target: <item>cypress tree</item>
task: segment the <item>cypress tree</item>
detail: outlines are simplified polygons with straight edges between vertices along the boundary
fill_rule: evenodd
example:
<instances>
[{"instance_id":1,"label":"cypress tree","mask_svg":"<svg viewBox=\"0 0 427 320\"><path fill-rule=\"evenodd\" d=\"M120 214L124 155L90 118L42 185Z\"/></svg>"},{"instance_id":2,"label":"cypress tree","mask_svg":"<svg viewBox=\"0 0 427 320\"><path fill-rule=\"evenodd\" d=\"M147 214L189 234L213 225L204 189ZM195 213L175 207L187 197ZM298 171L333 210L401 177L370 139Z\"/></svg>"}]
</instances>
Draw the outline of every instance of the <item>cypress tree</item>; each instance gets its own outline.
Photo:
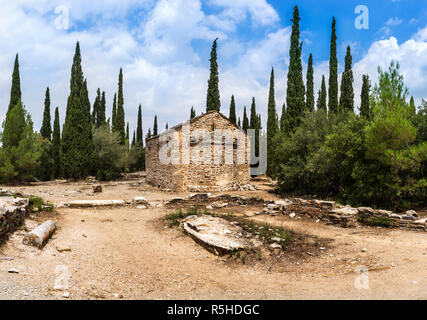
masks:
<instances>
[{"instance_id":1,"label":"cypress tree","mask_svg":"<svg viewBox=\"0 0 427 320\"><path fill-rule=\"evenodd\" d=\"M313 59L312 54L310 54L308 62L307 75L306 74L307 82L306 105L306 110L310 111L310 112L314 110L315 101L314 92L314 78L313 63Z\"/></svg>"},{"instance_id":2,"label":"cypress tree","mask_svg":"<svg viewBox=\"0 0 427 320\"><path fill-rule=\"evenodd\" d=\"M210 77L208 81L207 101L206 108L206 113L213 110L220 111L220 101L219 84L218 86L219 80L218 70L217 57L217 42L218 38L216 38L213 43L211 52L210 63Z\"/></svg>"},{"instance_id":3,"label":"cypress tree","mask_svg":"<svg viewBox=\"0 0 427 320\"><path fill-rule=\"evenodd\" d=\"M143 145L143 137L142 120L142 112L141 105L139 105L138 112L137 124L136 139L136 143L142 147Z\"/></svg>"},{"instance_id":4,"label":"cypress tree","mask_svg":"<svg viewBox=\"0 0 427 320\"><path fill-rule=\"evenodd\" d=\"M243 129L246 134L247 132L248 127L249 129L249 120L247 116L246 106L245 105L244 110L243 116L242 129Z\"/></svg>"},{"instance_id":5,"label":"cypress tree","mask_svg":"<svg viewBox=\"0 0 427 320\"><path fill-rule=\"evenodd\" d=\"M369 77L366 73L362 78L361 102L360 110L360 114L361 116L366 118L367 119L371 119L371 114L372 116L370 105L370 90L371 86L370 82Z\"/></svg>"},{"instance_id":6,"label":"cypress tree","mask_svg":"<svg viewBox=\"0 0 427 320\"><path fill-rule=\"evenodd\" d=\"M70 94L68 98L66 115L61 142L62 154L61 162L63 171L65 178L75 178L73 179L83 178L89 175L93 172L95 160L96 160L95 147L92 138L92 123L90 111L90 104L87 89L87 83L84 79L81 63L80 47L78 41L77 43L71 72L70 89Z\"/></svg>"},{"instance_id":7,"label":"cypress tree","mask_svg":"<svg viewBox=\"0 0 427 320\"><path fill-rule=\"evenodd\" d=\"M116 126L117 110L117 96L115 92L113 100L112 116L111 121L112 121L111 125L112 131L114 131L116 130Z\"/></svg>"},{"instance_id":8,"label":"cypress tree","mask_svg":"<svg viewBox=\"0 0 427 320\"><path fill-rule=\"evenodd\" d=\"M416 109L415 102L413 96L411 96L409 105L410 111L411 116L415 116L416 114Z\"/></svg>"},{"instance_id":9,"label":"cypress tree","mask_svg":"<svg viewBox=\"0 0 427 320\"><path fill-rule=\"evenodd\" d=\"M127 122L126 130L125 143L125 144L129 150L130 137L129 132L129 122Z\"/></svg>"},{"instance_id":10,"label":"cypress tree","mask_svg":"<svg viewBox=\"0 0 427 320\"><path fill-rule=\"evenodd\" d=\"M99 88L97 90L97 95L94 102L93 107L92 116L93 124L97 127L99 127L98 122L98 114L100 109L101 99L101 92Z\"/></svg>"},{"instance_id":11,"label":"cypress tree","mask_svg":"<svg viewBox=\"0 0 427 320\"><path fill-rule=\"evenodd\" d=\"M324 74L322 77L322 81L321 88L319 91L319 93L317 103L317 110L324 110L326 113L327 109L327 99L326 84Z\"/></svg>"},{"instance_id":12,"label":"cypress tree","mask_svg":"<svg viewBox=\"0 0 427 320\"><path fill-rule=\"evenodd\" d=\"M231 100L230 106L229 119L232 123L236 125L236 111L234 95L232 95Z\"/></svg>"},{"instance_id":13,"label":"cypress tree","mask_svg":"<svg viewBox=\"0 0 427 320\"><path fill-rule=\"evenodd\" d=\"M97 116L97 120L96 125L99 127L106 124L106 104L105 91L103 91L102 94L101 98L98 112Z\"/></svg>"},{"instance_id":14,"label":"cypress tree","mask_svg":"<svg viewBox=\"0 0 427 320\"><path fill-rule=\"evenodd\" d=\"M285 133L286 131L287 114L286 111L286 104L285 102L282 106L282 109L280 121L280 127L281 131Z\"/></svg>"},{"instance_id":15,"label":"cypress tree","mask_svg":"<svg viewBox=\"0 0 427 320\"><path fill-rule=\"evenodd\" d=\"M165 129L168 130L168 121L165 126Z\"/></svg>"},{"instance_id":16,"label":"cypress tree","mask_svg":"<svg viewBox=\"0 0 427 320\"><path fill-rule=\"evenodd\" d=\"M21 98L20 74L19 69L19 65L18 54L16 54L12 76L12 82L10 98L10 102L8 108L8 112L15 106L16 106L18 102Z\"/></svg>"},{"instance_id":17,"label":"cypress tree","mask_svg":"<svg viewBox=\"0 0 427 320\"><path fill-rule=\"evenodd\" d=\"M190 120L193 119L196 115L195 109L194 109L192 105L191 109Z\"/></svg>"},{"instance_id":18,"label":"cypress tree","mask_svg":"<svg viewBox=\"0 0 427 320\"><path fill-rule=\"evenodd\" d=\"M119 76L117 104L116 117L116 129L115 131L119 133L122 144L126 143L125 142L125 118L124 107L123 86L123 76L122 67L120 70Z\"/></svg>"},{"instance_id":19,"label":"cypress tree","mask_svg":"<svg viewBox=\"0 0 427 320\"><path fill-rule=\"evenodd\" d=\"M256 129L257 127L257 120L258 114L257 116L256 109L255 99L253 96L252 100L251 109L250 117L250 121L249 128L252 129Z\"/></svg>"},{"instance_id":20,"label":"cypress tree","mask_svg":"<svg viewBox=\"0 0 427 320\"><path fill-rule=\"evenodd\" d=\"M58 107L56 107L55 112L54 124L53 128L52 149L52 157L54 162L53 175L54 178L59 178L61 174L60 150L61 150L60 130L60 126L59 113Z\"/></svg>"},{"instance_id":21,"label":"cypress tree","mask_svg":"<svg viewBox=\"0 0 427 320\"><path fill-rule=\"evenodd\" d=\"M158 134L158 128L157 119L157 115L155 115L153 127L153 136L157 136Z\"/></svg>"},{"instance_id":22,"label":"cypress tree","mask_svg":"<svg viewBox=\"0 0 427 320\"><path fill-rule=\"evenodd\" d=\"M45 95L44 108L43 118L42 125L40 132L41 136L45 139L48 139L50 142L52 138L51 117L50 110L50 98L49 87L47 87Z\"/></svg>"},{"instance_id":23,"label":"cypress tree","mask_svg":"<svg viewBox=\"0 0 427 320\"><path fill-rule=\"evenodd\" d=\"M240 129L241 127L241 118L239 117L238 120L237 125Z\"/></svg>"},{"instance_id":24,"label":"cypress tree","mask_svg":"<svg viewBox=\"0 0 427 320\"><path fill-rule=\"evenodd\" d=\"M346 110L354 112L354 96L353 83L354 81L352 69L352 59L350 46L348 46L346 55L345 60L345 69L342 75L341 83L341 87L340 106L339 108L340 112L344 112Z\"/></svg>"},{"instance_id":25,"label":"cypress tree","mask_svg":"<svg viewBox=\"0 0 427 320\"><path fill-rule=\"evenodd\" d=\"M131 145L131 149L133 149L134 148L136 144L135 131L134 129L133 134L133 136Z\"/></svg>"},{"instance_id":26,"label":"cypress tree","mask_svg":"<svg viewBox=\"0 0 427 320\"><path fill-rule=\"evenodd\" d=\"M146 138L149 139L152 137L151 130L151 128L149 128L147 134Z\"/></svg>"},{"instance_id":27,"label":"cypress tree","mask_svg":"<svg viewBox=\"0 0 427 320\"><path fill-rule=\"evenodd\" d=\"M277 117L275 100L274 83L274 70L272 67L270 81L270 86L268 102L268 108L267 131L267 152L268 156L267 167L267 175L270 177L275 176L274 154L276 147L273 143L273 139L279 130L278 125Z\"/></svg>"},{"instance_id":28,"label":"cypress tree","mask_svg":"<svg viewBox=\"0 0 427 320\"><path fill-rule=\"evenodd\" d=\"M339 108L338 101L338 69L337 50L336 43L337 39L336 32L336 22L335 17L333 17L332 26L331 42L330 47L329 78L329 90L328 94L329 102L328 101L329 112L337 113Z\"/></svg>"},{"instance_id":29,"label":"cypress tree","mask_svg":"<svg viewBox=\"0 0 427 320\"><path fill-rule=\"evenodd\" d=\"M300 20L298 7L294 7L292 23L293 22L291 38L290 57L289 67L287 81L287 95L286 99L288 119L287 131L293 132L299 125L301 116L302 116L305 106L305 89L303 81L302 66L301 58L302 42L300 42L300 37L299 22Z\"/></svg>"}]
</instances>

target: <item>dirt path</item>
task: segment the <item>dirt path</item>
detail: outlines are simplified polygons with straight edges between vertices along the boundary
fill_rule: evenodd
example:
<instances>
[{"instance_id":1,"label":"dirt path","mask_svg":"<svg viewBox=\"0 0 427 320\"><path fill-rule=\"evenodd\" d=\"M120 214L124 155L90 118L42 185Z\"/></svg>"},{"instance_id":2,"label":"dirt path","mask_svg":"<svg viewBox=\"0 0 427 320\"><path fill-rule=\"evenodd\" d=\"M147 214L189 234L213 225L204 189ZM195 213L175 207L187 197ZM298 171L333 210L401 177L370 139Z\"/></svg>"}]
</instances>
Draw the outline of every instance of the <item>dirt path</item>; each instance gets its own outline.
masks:
<instances>
[{"instance_id":1,"label":"dirt path","mask_svg":"<svg viewBox=\"0 0 427 320\"><path fill-rule=\"evenodd\" d=\"M116 208L112 209L76 209L62 208L53 213L32 214L33 221L27 220L28 226L52 217L57 223L58 230L42 251L21 244L24 230L16 231L8 242L0 246L0 299L62 299L63 291L69 291L71 299L197 299L427 299L427 233L369 228L349 229L327 226L310 221L299 221L281 217L258 216L254 219L288 227L295 230L331 240L330 246L319 256L309 256L300 261L286 261L281 265L273 268L262 262L250 265L229 261L225 258L219 258L208 252L178 230L165 228L161 222L167 210L158 209ZM137 195L143 195L151 201L171 198L178 195L161 192L144 185L137 186L131 184L104 186L104 193L92 196L90 186L78 184L46 185L16 188L23 192L38 194L47 199L58 202L91 197L99 199L130 199ZM59 274L54 270L67 270L71 276L69 289L58 291L52 289ZM71 245L71 252L59 253L55 248L59 245ZM355 273L355 269L362 266L370 270L361 276ZM356 289L355 282L365 284L369 283L367 289ZM18 268L19 274L8 273L9 268ZM263 191L257 191L267 198L275 197ZM10 262L4 257L14 257Z\"/></svg>"}]
</instances>

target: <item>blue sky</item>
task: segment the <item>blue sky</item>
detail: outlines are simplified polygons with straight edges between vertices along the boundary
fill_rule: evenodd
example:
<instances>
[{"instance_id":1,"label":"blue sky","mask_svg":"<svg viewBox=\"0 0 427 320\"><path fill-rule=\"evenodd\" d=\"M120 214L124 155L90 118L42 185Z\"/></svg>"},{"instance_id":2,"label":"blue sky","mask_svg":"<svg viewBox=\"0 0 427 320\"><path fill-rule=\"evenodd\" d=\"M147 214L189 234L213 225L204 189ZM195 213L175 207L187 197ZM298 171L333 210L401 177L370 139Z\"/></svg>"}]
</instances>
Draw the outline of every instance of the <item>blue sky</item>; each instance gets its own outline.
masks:
<instances>
[{"instance_id":1,"label":"blue sky","mask_svg":"<svg viewBox=\"0 0 427 320\"><path fill-rule=\"evenodd\" d=\"M125 111L132 131L135 127L138 104L142 104L144 132L152 125L154 114L158 115L161 129L167 121L170 126L187 119L193 104L198 114L204 110L209 69L209 57L212 40L219 36L219 49L220 83L222 110L227 116L231 94L235 94L238 114L242 113L244 105L250 106L252 95L256 98L258 110L265 122L266 116L270 68L274 65L276 76L276 103L279 115L285 99L290 30L293 6L297 4L300 10L303 45L303 65L305 74L308 55L313 52L315 67L315 91L319 89L322 74L328 75L329 46L332 15L337 18L339 64L342 71L346 45L350 45L353 55L356 107L359 103L362 74L368 73L375 82L378 64L385 68L392 59L399 60L409 89L418 102L427 95L427 1L412 0L338 1L326 0L318 1L310 0L293 2L276 0L120 0L17 0L3 1L0 16L0 66L3 71L0 76L0 119L4 118L5 110L8 103L14 55L19 52L20 58L23 101L33 117L36 129L40 128L45 88L50 86L52 107L59 106L62 122L64 117L69 87L70 68L76 40L80 41L83 58L83 70L87 78L92 103L98 87L106 91L107 113L111 112L112 97L117 89L117 80L120 66L124 71ZM365 5L369 10L369 30L356 30L354 23L357 16L354 12L357 5Z\"/></svg>"}]
</instances>

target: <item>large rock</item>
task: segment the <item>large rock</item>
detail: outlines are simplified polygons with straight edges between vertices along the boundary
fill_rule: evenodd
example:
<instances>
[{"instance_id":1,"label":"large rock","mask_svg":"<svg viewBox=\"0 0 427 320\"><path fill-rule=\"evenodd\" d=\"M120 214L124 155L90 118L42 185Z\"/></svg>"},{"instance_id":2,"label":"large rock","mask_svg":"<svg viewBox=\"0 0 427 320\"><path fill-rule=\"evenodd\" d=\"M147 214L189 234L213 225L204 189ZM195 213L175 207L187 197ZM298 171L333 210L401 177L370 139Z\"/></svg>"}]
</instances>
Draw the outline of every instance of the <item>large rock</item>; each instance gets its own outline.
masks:
<instances>
[{"instance_id":1,"label":"large rock","mask_svg":"<svg viewBox=\"0 0 427 320\"><path fill-rule=\"evenodd\" d=\"M126 204L127 203L123 200L73 200L68 202L70 208L71 207L99 207L118 206L122 206Z\"/></svg>"},{"instance_id":2,"label":"large rock","mask_svg":"<svg viewBox=\"0 0 427 320\"><path fill-rule=\"evenodd\" d=\"M333 224L337 224L343 227L352 227L356 225L358 214L358 209L349 206L342 208L338 209L330 210L328 216L329 222Z\"/></svg>"},{"instance_id":3,"label":"large rock","mask_svg":"<svg viewBox=\"0 0 427 320\"><path fill-rule=\"evenodd\" d=\"M197 242L210 251L217 255L223 255L235 251L244 249L250 245L239 236L244 232L242 228L224 219L207 215L200 216L188 216L182 223L182 227L186 233L192 237Z\"/></svg>"},{"instance_id":4,"label":"large rock","mask_svg":"<svg viewBox=\"0 0 427 320\"><path fill-rule=\"evenodd\" d=\"M6 235L7 233L15 231L24 221L28 211L29 205L29 200L25 198L15 198L11 196L6 196L4 197L0 197L0 237Z\"/></svg>"},{"instance_id":5,"label":"large rock","mask_svg":"<svg viewBox=\"0 0 427 320\"><path fill-rule=\"evenodd\" d=\"M143 205L147 205L149 204L147 199L145 197L141 196L136 196L138 197L134 197L133 202L137 204Z\"/></svg>"}]
</instances>

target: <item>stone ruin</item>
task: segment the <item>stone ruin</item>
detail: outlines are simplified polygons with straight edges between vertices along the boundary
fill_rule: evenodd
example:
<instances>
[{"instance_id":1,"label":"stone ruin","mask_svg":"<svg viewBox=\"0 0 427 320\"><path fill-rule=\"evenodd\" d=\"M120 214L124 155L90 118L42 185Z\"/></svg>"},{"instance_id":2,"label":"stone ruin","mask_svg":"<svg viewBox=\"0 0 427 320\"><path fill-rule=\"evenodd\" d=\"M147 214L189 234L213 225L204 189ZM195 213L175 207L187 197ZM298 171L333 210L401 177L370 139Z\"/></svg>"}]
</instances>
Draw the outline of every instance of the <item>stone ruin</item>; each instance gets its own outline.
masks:
<instances>
[{"instance_id":1,"label":"stone ruin","mask_svg":"<svg viewBox=\"0 0 427 320\"><path fill-rule=\"evenodd\" d=\"M16 198L12 195L0 196L0 238L2 238L8 234L14 231L21 226L27 216L29 207L29 198Z\"/></svg>"}]
</instances>

